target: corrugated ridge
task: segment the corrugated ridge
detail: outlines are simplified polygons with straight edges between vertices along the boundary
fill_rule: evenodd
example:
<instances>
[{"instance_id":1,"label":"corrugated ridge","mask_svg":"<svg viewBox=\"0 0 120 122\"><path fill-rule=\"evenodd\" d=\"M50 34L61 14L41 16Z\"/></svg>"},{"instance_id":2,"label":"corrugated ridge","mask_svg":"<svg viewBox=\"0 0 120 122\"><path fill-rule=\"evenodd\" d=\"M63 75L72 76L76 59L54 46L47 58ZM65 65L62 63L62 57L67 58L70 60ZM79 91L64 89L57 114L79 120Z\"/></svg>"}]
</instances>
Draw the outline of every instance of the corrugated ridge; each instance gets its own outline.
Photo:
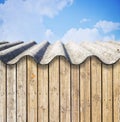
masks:
<instances>
[{"instance_id":1,"label":"corrugated ridge","mask_svg":"<svg viewBox=\"0 0 120 122\"><path fill-rule=\"evenodd\" d=\"M115 47L114 43L113 46L110 48L110 42L105 42L107 43L103 42L101 43L100 41L98 45L98 41L96 44L96 42L92 43L93 42L86 42L88 43L83 43L81 44L85 49L90 51L92 55L96 56L97 57L103 62L107 64L112 64L116 62L120 57L120 54L117 50L117 47ZM115 48L116 48L116 50L116 51L112 49L112 47ZM109 44L109 48L108 46ZM120 46L119 47L120 49Z\"/></svg>"},{"instance_id":2,"label":"corrugated ridge","mask_svg":"<svg viewBox=\"0 0 120 122\"><path fill-rule=\"evenodd\" d=\"M48 64L54 57L59 56L63 56L68 60L69 60L68 55L67 55L62 42L58 41L53 44L49 45L44 55L43 56L42 60L41 60L40 64Z\"/></svg>"},{"instance_id":3,"label":"corrugated ridge","mask_svg":"<svg viewBox=\"0 0 120 122\"><path fill-rule=\"evenodd\" d=\"M90 52L84 48L80 45L74 42L70 42L66 44L65 47L67 51L70 58L71 63L75 64L79 64L83 62L86 58L92 55L91 52Z\"/></svg>"},{"instance_id":4,"label":"corrugated ridge","mask_svg":"<svg viewBox=\"0 0 120 122\"><path fill-rule=\"evenodd\" d=\"M0 46L0 51L4 50L13 46L23 43L23 41L16 41L18 42L8 43L4 43L1 45Z\"/></svg>"},{"instance_id":5,"label":"corrugated ridge","mask_svg":"<svg viewBox=\"0 0 120 122\"><path fill-rule=\"evenodd\" d=\"M7 43L9 42L6 41L0 41L0 45Z\"/></svg>"},{"instance_id":6,"label":"corrugated ridge","mask_svg":"<svg viewBox=\"0 0 120 122\"><path fill-rule=\"evenodd\" d=\"M36 44L36 42L32 41L34 42L30 42L24 43L20 42L8 43L0 45L0 50L1 48L0 55L0 60L7 64L14 64L18 62L21 58L27 55L28 55L34 58L35 61L40 64L47 64L57 56L62 56L66 58L70 63L75 64L80 64L85 61L88 57L93 56L95 56L99 58L103 63L108 64L112 64L119 60L120 56L120 42L115 41L105 42L99 42L101 41L93 42L81 42L80 44L73 42L69 42L66 44L61 43L63 42L58 41L52 44L46 41L39 43L41 44Z\"/></svg>"},{"instance_id":7,"label":"corrugated ridge","mask_svg":"<svg viewBox=\"0 0 120 122\"><path fill-rule=\"evenodd\" d=\"M7 63L18 55L23 52L27 49L36 44L36 42L32 41L33 42L24 43L20 44L16 46L16 45L5 50L1 51L0 52L0 61L1 59L4 63L8 64Z\"/></svg>"},{"instance_id":8,"label":"corrugated ridge","mask_svg":"<svg viewBox=\"0 0 120 122\"><path fill-rule=\"evenodd\" d=\"M43 42L39 44L34 45L31 47L27 49L23 52L18 55L13 59L8 62L8 64L13 64L17 62L23 57L28 55L34 58L34 59L37 63L41 63L40 62L46 50L50 43L46 41L44 42Z\"/></svg>"}]
</instances>

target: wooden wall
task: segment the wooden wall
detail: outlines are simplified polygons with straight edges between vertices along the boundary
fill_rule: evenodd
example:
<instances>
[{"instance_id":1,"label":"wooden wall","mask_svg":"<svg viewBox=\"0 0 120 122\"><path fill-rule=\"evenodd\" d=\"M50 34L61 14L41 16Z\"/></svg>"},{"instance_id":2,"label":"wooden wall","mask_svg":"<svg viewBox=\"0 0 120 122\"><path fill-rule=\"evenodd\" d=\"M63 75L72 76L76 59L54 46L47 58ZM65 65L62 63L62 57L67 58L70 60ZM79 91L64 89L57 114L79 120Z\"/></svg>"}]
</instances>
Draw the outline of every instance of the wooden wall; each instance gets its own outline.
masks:
<instances>
[{"instance_id":1,"label":"wooden wall","mask_svg":"<svg viewBox=\"0 0 120 122\"><path fill-rule=\"evenodd\" d=\"M85 62L80 65L73 65L69 63L64 57L57 57L53 60L47 65L41 65L36 63L32 58L27 56L21 59L17 64L13 65L6 65L0 62L0 122L120 122L120 61L112 65L106 65L102 63L95 57L88 58Z\"/></svg>"}]
</instances>

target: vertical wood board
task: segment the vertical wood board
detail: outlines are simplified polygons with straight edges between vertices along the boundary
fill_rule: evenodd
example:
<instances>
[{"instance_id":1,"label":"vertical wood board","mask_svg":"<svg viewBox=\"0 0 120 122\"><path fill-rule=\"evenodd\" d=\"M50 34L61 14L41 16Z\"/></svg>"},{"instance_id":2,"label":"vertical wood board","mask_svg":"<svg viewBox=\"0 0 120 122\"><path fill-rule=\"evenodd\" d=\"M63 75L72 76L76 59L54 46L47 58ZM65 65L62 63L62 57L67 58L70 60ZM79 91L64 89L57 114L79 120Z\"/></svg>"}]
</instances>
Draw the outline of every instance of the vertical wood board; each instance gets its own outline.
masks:
<instances>
[{"instance_id":1,"label":"vertical wood board","mask_svg":"<svg viewBox=\"0 0 120 122\"><path fill-rule=\"evenodd\" d=\"M92 101L91 105L92 103L92 109L91 107L92 111L91 109L92 115L92 122L101 122L101 63L96 57L92 57L91 60L91 97Z\"/></svg>"},{"instance_id":2,"label":"vertical wood board","mask_svg":"<svg viewBox=\"0 0 120 122\"><path fill-rule=\"evenodd\" d=\"M7 122L16 122L16 103L17 105L16 101L17 103L16 96L16 65L15 64L13 65L7 65Z\"/></svg>"},{"instance_id":3,"label":"vertical wood board","mask_svg":"<svg viewBox=\"0 0 120 122\"><path fill-rule=\"evenodd\" d=\"M27 78L26 73L26 57L22 58L17 64L17 122L26 122L26 96L27 98L26 89L26 76Z\"/></svg>"},{"instance_id":4,"label":"vertical wood board","mask_svg":"<svg viewBox=\"0 0 120 122\"><path fill-rule=\"evenodd\" d=\"M48 65L38 65L38 122L48 122Z\"/></svg>"},{"instance_id":5,"label":"vertical wood board","mask_svg":"<svg viewBox=\"0 0 120 122\"><path fill-rule=\"evenodd\" d=\"M68 61L63 57L60 57L60 118L61 122L70 122L70 99L71 101L70 96L70 65Z\"/></svg>"},{"instance_id":6,"label":"vertical wood board","mask_svg":"<svg viewBox=\"0 0 120 122\"><path fill-rule=\"evenodd\" d=\"M1 60L0 62L0 122L6 122L6 116L7 118L6 113L6 66Z\"/></svg>"},{"instance_id":7,"label":"vertical wood board","mask_svg":"<svg viewBox=\"0 0 120 122\"><path fill-rule=\"evenodd\" d=\"M102 108L103 112L102 110L103 116L103 122L112 122L112 67L113 66L109 65L102 64L102 88L103 92L102 90L103 96L102 94L103 98L102 97L103 110Z\"/></svg>"},{"instance_id":8,"label":"vertical wood board","mask_svg":"<svg viewBox=\"0 0 120 122\"><path fill-rule=\"evenodd\" d=\"M80 122L90 122L90 107L91 109L90 100L90 58L88 59L83 63L80 65Z\"/></svg>"},{"instance_id":9,"label":"vertical wood board","mask_svg":"<svg viewBox=\"0 0 120 122\"><path fill-rule=\"evenodd\" d=\"M79 65L71 65L71 92L72 98L71 96L72 100L72 112L71 110L72 114L71 117L72 115L72 121L75 122L79 122L79 106L80 100L79 102L80 98L79 100L80 93L79 90Z\"/></svg>"},{"instance_id":10,"label":"vertical wood board","mask_svg":"<svg viewBox=\"0 0 120 122\"><path fill-rule=\"evenodd\" d=\"M114 107L113 112L114 112L113 114L114 120L113 118L114 122L120 122L120 59L118 62L113 65L113 109Z\"/></svg>"},{"instance_id":11,"label":"vertical wood board","mask_svg":"<svg viewBox=\"0 0 120 122\"><path fill-rule=\"evenodd\" d=\"M37 64L31 57L27 57L27 110L28 116L27 114L28 118L27 117L28 121L29 122L37 122L37 106L38 108L37 103Z\"/></svg>"},{"instance_id":12,"label":"vertical wood board","mask_svg":"<svg viewBox=\"0 0 120 122\"><path fill-rule=\"evenodd\" d=\"M49 121L52 122L59 122L59 57L56 57L55 59L50 62L49 67Z\"/></svg>"}]
</instances>

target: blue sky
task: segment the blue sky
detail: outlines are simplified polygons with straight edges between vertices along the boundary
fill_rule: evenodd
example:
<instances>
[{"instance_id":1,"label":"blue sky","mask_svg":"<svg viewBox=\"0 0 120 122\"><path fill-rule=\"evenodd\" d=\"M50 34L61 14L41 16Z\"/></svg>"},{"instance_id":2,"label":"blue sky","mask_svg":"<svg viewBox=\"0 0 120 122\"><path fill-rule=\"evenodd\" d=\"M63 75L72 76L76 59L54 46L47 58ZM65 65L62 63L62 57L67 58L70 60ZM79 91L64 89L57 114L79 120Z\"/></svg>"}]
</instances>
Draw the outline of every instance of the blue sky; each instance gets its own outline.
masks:
<instances>
[{"instance_id":1,"label":"blue sky","mask_svg":"<svg viewBox=\"0 0 120 122\"><path fill-rule=\"evenodd\" d=\"M98 41L96 40L104 41L115 40L120 41L120 1L118 0L63 0L35 0L37 1L31 0L0 0L0 40L13 41L15 41L19 40L26 41L34 40L38 42L40 42L46 40L50 42L54 42L58 40L65 42L72 41L78 42L83 41Z\"/></svg>"}]
</instances>

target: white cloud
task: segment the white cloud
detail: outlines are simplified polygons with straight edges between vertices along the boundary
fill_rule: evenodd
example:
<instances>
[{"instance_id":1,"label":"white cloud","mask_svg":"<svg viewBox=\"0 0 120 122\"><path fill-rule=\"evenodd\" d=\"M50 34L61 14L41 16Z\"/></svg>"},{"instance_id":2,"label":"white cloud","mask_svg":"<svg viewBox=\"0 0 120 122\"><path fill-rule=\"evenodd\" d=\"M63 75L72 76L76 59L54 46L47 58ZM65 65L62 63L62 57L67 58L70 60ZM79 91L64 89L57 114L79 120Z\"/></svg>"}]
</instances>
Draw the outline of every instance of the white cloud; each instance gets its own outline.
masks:
<instances>
[{"instance_id":1,"label":"white cloud","mask_svg":"<svg viewBox=\"0 0 120 122\"><path fill-rule=\"evenodd\" d=\"M0 4L0 10L1 10L5 13L12 12L14 12L10 14L13 14L17 12L24 12L34 14L32 13L37 14L44 16L46 15L47 16L51 17L58 13L61 9L62 10L65 6L70 5L73 3L73 0L34 0L36 1L32 0L16 0L18 1L14 0L8 0L4 3L6 4Z\"/></svg>"},{"instance_id":2,"label":"white cloud","mask_svg":"<svg viewBox=\"0 0 120 122\"><path fill-rule=\"evenodd\" d=\"M44 24L44 16L50 17L54 17L60 11L65 7L72 4L73 0L35 0L37 1L31 0L7 0L4 4L0 4L0 40L13 41L20 40L27 41L32 40L41 41L46 39L47 40L51 41L55 39L55 37L59 38L57 34L56 36L51 29L46 29L45 25ZM115 30L120 29L120 23L116 23L109 21L107 21L103 20L105 21L100 21L96 23L93 27L94 28L84 28L86 29L81 28L77 29L78 28L72 28L65 33L61 40L65 42L70 40L77 41L84 41L109 40L114 40L116 36L112 35L102 35L100 31L102 29L104 33L110 32ZM81 23L90 21L90 19L84 18L79 22Z\"/></svg>"},{"instance_id":3,"label":"white cloud","mask_svg":"<svg viewBox=\"0 0 120 122\"><path fill-rule=\"evenodd\" d=\"M61 40L65 42L70 41L74 41L78 42L83 41L94 41L102 39L101 38L101 37L98 30L95 28L90 29L90 28L83 29L81 28L77 29L73 28L69 30L68 30L62 38Z\"/></svg>"},{"instance_id":4,"label":"white cloud","mask_svg":"<svg viewBox=\"0 0 120 122\"><path fill-rule=\"evenodd\" d=\"M47 15L45 16L53 17L55 15L67 5L70 4L72 4L73 0L35 0L37 1L31 0L25 0L24 4L24 8L27 9L25 10L31 13L35 13L34 12L39 14L42 15Z\"/></svg>"},{"instance_id":5,"label":"white cloud","mask_svg":"<svg viewBox=\"0 0 120 122\"><path fill-rule=\"evenodd\" d=\"M4 4L0 4L0 19L2 22L0 25L0 40L5 40L9 41L11 40L15 41L16 40L22 40L26 41L27 40L33 40L33 39L37 41L43 40L45 38L46 28L44 25L43 20L44 20L44 16L53 17L66 6L72 4L73 0L35 0L7 0ZM38 40L39 39L41 40Z\"/></svg>"},{"instance_id":6,"label":"white cloud","mask_svg":"<svg viewBox=\"0 0 120 122\"><path fill-rule=\"evenodd\" d=\"M95 26L94 24L92 28L72 28L67 31L61 39L64 42L73 41L77 42L84 41L107 41L116 40L115 35L113 34L107 33L118 29L120 29L120 23L116 23L109 21L107 21L103 20L105 21L100 21L95 24ZM83 22L87 21L87 19L83 19L83 20L80 21ZM101 30L102 28L103 32L101 32Z\"/></svg>"},{"instance_id":7,"label":"white cloud","mask_svg":"<svg viewBox=\"0 0 120 122\"><path fill-rule=\"evenodd\" d=\"M95 27L99 29L102 29L103 32L106 33L116 30L119 30L120 28L120 23L119 22L115 22L103 20L104 21L100 21L96 23Z\"/></svg>"},{"instance_id":8,"label":"white cloud","mask_svg":"<svg viewBox=\"0 0 120 122\"><path fill-rule=\"evenodd\" d=\"M54 34L51 29L47 29L45 32L45 36L46 38L44 39L49 40L53 39L55 35Z\"/></svg>"},{"instance_id":9,"label":"white cloud","mask_svg":"<svg viewBox=\"0 0 120 122\"><path fill-rule=\"evenodd\" d=\"M86 41L111 41L116 40L115 37L115 35L111 34L103 35L105 34L100 33L99 29L95 28L88 28L82 29L84 28L75 29L77 28L73 28L69 30L68 30L60 40L64 42L73 41L77 42Z\"/></svg>"},{"instance_id":10,"label":"white cloud","mask_svg":"<svg viewBox=\"0 0 120 122\"><path fill-rule=\"evenodd\" d=\"M112 35L105 36L101 39L104 41L111 41L116 40L115 37L115 35L111 34Z\"/></svg>"},{"instance_id":11,"label":"white cloud","mask_svg":"<svg viewBox=\"0 0 120 122\"><path fill-rule=\"evenodd\" d=\"M80 20L80 23L89 22L91 20L87 18L84 18Z\"/></svg>"}]
</instances>

